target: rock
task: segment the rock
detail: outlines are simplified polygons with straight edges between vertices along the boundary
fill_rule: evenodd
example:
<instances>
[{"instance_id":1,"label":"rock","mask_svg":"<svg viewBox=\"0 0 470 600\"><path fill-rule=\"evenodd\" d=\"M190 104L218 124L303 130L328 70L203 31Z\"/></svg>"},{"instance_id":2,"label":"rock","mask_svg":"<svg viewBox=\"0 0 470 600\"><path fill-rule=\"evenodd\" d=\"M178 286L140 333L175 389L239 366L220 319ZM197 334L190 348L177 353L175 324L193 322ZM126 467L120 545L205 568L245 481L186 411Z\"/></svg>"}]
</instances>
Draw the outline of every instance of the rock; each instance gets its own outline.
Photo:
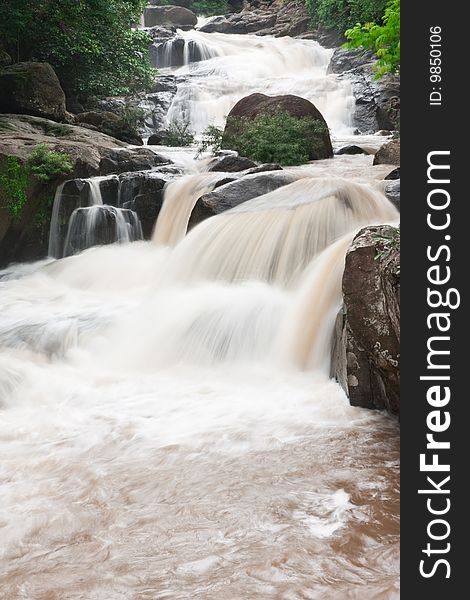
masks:
<instances>
[{"instance_id":1,"label":"rock","mask_svg":"<svg viewBox=\"0 0 470 600\"><path fill-rule=\"evenodd\" d=\"M400 179L400 167L398 167L394 169L383 179L388 180L393 180Z\"/></svg>"},{"instance_id":2,"label":"rock","mask_svg":"<svg viewBox=\"0 0 470 600\"><path fill-rule=\"evenodd\" d=\"M400 254L396 228L389 226L370 226L360 231L347 253L343 281L344 310L339 314L336 325L332 369L332 373L344 388L353 406L384 409L394 414L399 414L400 406L399 370L400 356L400 299ZM385 249L383 238L395 240Z\"/></svg>"},{"instance_id":3,"label":"rock","mask_svg":"<svg viewBox=\"0 0 470 600\"><path fill-rule=\"evenodd\" d=\"M115 113L107 111L90 111L77 114L75 118L76 123L87 126L90 125L94 127L99 131L128 143L138 145L142 145L143 141L137 132L127 123Z\"/></svg>"},{"instance_id":4,"label":"rock","mask_svg":"<svg viewBox=\"0 0 470 600\"><path fill-rule=\"evenodd\" d=\"M57 121L63 121L66 117L65 95L54 70L48 63L30 62L21 62L4 68L0 73L0 113L22 114L48 118Z\"/></svg>"},{"instance_id":5,"label":"rock","mask_svg":"<svg viewBox=\"0 0 470 600\"><path fill-rule=\"evenodd\" d=\"M283 168L281 165L274 163L270 163L266 164L263 164L247 170L245 174L252 174L264 172L283 170Z\"/></svg>"},{"instance_id":6,"label":"rock","mask_svg":"<svg viewBox=\"0 0 470 600\"><path fill-rule=\"evenodd\" d=\"M306 32L296 36L301 39L307 39L316 41L325 48L330 49L341 47L347 40L342 33L334 29L322 27L318 27L315 31L306 31Z\"/></svg>"},{"instance_id":7,"label":"rock","mask_svg":"<svg viewBox=\"0 0 470 600\"><path fill-rule=\"evenodd\" d=\"M400 179L396 179L398 180L391 181L386 184L384 188L384 192L387 197L397 209L400 212Z\"/></svg>"},{"instance_id":8,"label":"rock","mask_svg":"<svg viewBox=\"0 0 470 600\"><path fill-rule=\"evenodd\" d=\"M234 155L226 155L219 159L215 159L207 171L212 172L233 172L244 171L244 170L257 167L257 163L247 158Z\"/></svg>"},{"instance_id":9,"label":"rock","mask_svg":"<svg viewBox=\"0 0 470 600\"><path fill-rule=\"evenodd\" d=\"M277 17L276 13L256 10L244 11L227 16L221 16L215 17L199 29L201 32L210 33L218 33L241 34L255 33L265 29L271 27L276 23Z\"/></svg>"},{"instance_id":10,"label":"rock","mask_svg":"<svg viewBox=\"0 0 470 600\"><path fill-rule=\"evenodd\" d=\"M163 201L163 193L156 195L148 193L149 194L140 194L131 202L130 207L138 216L141 222L144 239L150 239L159 213L161 209Z\"/></svg>"},{"instance_id":11,"label":"rock","mask_svg":"<svg viewBox=\"0 0 470 600\"><path fill-rule=\"evenodd\" d=\"M0 68L2 68L12 64L12 59L10 55L6 52L0 49Z\"/></svg>"},{"instance_id":12,"label":"rock","mask_svg":"<svg viewBox=\"0 0 470 600\"><path fill-rule=\"evenodd\" d=\"M149 148L126 149L108 152L106 156L101 159L99 166L100 175L105 175L117 173L132 172L150 169L156 166L166 164L172 164L170 160L160 155L156 154L149 149Z\"/></svg>"},{"instance_id":13,"label":"rock","mask_svg":"<svg viewBox=\"0 0 470 600\"><path fill-rule=\"evenodd\" d=\"M152 133L157 133L164 128L165 118L176 93L178 85L187 78L183 76L165 75L156 78L153 91L145 96L145 100L150 118L146 123Z\"/></svg>"},{"instance_id":14,"label":"rock","mask_svg":"<svg viewBox=\"0 0 470 600\"><path fill-rule=\"evenodd\" d=\"M385 164L396 165L400 165L400 139L395 139L383 145L377 152L374 157L373 165Z\"/></svg>"},{"instance_id":15,"label":"rock","mask_svg":"<svg viewBox=\"0 0 470 600\"><path fill-rule=\"evenodd\" d=\"M178 6L148 6L144 12L144 21L145 27L151 27L163 25L168 25L183 29L192 29L197 23L197 17L194 12L186 8Z\"/></svg>"},{"instance_id":16,"label":"rock","mask_svg":"<svg viewBox=\"0 0 470 600\"><path fill-rule=\"evenodd\" d=\"M274 172L258 173L248 175L217 188L217 190L204 195L197 201L189 222L189 228L206 219L254 198L265 194L281 187L289 184L298 179L299 175L295 175L285 171L272 171Z\"/></svg>"},{"instance_id":17,"label":"rock","mask_svg":"<svg viewBox=\"0 0 470 600\"><path fill-rule=\"evenodd\" d=\"M351 81L356 102L354 117L354 125L364 134L373 133L380 129L391 130L397 129L399 125L399 110L400 82L398 77L388 74L378 79L374 79L375 71L375 65L377 58L373 52L369 50L336 48L327 71L336 74L341 78L345 78Z\"/></svg>"},{"instance_id":18,"label":"rock","mask_svg":"<svg viewBox=\"0 0 470 600\"><path fill-rule=\"evenodd\" d=\"M150 136L149 137L147 141L147 145L161 145L163 142L164 136L163 132L159 133L155 133Z\"/></svg>"},{"instance_id":19,"label":"rock","mask_svg":"<svg viewBox=\"0 0 470 600\"><path fill-rule=\"evenodd\" d=\"M192 0L174 0L173 3L174 6L178 6L186 8L190 8L192 4ZM165 6L166 4L165 0L148 0L148 5L153 6Z\"/></svg>"},{"instance_id":20,"label":"rock","mask_svg":"<svg viewBox=\"0 0 470 600\"><path fill-rule=\"evenodd\" d=\"M350 155L365 154L369 154L368 151L363 148L356 145L348 145L343 147L336 151L335 155Z\"/></svg>"},{"instance_id":21,"label":"rock","mask_svg":"<svg viewBox=\"0 0 470 600\"><path fill-rule=\"evenodd\" d=\"M255 93L245 97L236 103L228 115L222 141L222 145L227 144L227 138L234 132L236 120L239 118L253 119L260 114L270 114L283 112L299 118L310 117L319 122L324 126L324 133L318 134L314 134L318 139L319 143L317 148L311 154L309 158L310 160L329 158L333 156L333 151L327 125L323 117L316 107L306 99L293 95L268 96L259 93ZM236 151L237 148L230 148Z\"/></svg>"}]
</instances>

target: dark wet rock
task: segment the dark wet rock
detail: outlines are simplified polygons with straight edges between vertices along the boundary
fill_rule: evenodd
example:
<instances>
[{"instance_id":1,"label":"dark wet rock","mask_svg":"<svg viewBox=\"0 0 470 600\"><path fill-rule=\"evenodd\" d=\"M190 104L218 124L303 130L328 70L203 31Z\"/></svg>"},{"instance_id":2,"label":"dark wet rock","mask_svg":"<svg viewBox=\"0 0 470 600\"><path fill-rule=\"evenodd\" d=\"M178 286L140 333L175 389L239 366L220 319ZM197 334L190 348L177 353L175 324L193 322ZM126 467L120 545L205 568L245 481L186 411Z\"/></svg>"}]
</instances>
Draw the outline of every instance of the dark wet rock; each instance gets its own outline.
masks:
<instances>
[{"instance_id":1,"label":"dark wet rock","mask_svg":"<svg viewBox=\"0 0 470 600\"><path fill-rule=\"evenodd\" d=\"M129 205L129 206L138 216L141 223L144 239L150 239L159 213L161 209L163 201L163 194L158 194L146 193L137 195Z\"/></svg>"},{"instance_id":2,"label":"dark wet rock","mask_svg":"<svg viewBox=\"0 0 470 600\"><path fill-rule=\"evenodd\" d=\"M367 150L359 146L355 145L348 145L341 148L334 153L337 155L350 155L365 154L369 154Z\"/></svg>"},{"instance_id":3,"label":"dark wet rock","mask_svg":"<svg viewBox=\"0 0 470 600\"><path fill-rule=\"evenodd\" d=\"M141 147L143 148L125 149L109 152L100 162L99 168L101 176L115 173L131 172L151 169L159 165L168 164L172 164L169 159L153 152L149 148Z\"/></svg>"},{"instance_id":4,"label":"dark wet rock","mask_svg":"<svg viewBox=\"0 0 470 600\"><path fill-rule=\"evenodd\" d=\"M378 79L374 79L375 71L375 65L377 58L373 52L368 50L338 48L334 53L329 66L329 72L337 74L341 78L345 78L351 81L356 102L354 118L354 125L364 134L373 133L380 129L393 130L399 128L400 108L400 82L398 76L386 75Z\"/></svg>"},{"instance_id":5,"label":"dark wet rock","mask_svg":"<svg viewBox=\"0 0 470 600\"><path fill-rule=\"evenodd\" d=\"M298 118L309 117L322 124L324 132L311 134L318 138L318 143L315 150L311 154L309 158L310 160L329 158L333 156L333 151L327 125L320 111L309 101L298 96L292 95L268 96L259 93L255 93L245 97L235 104L227 118L222 144L228 146L227 139L236 129L237 120L241 118L252 119L256 118L259 114L273 114L281 112ZM236 148L229 148L233 150L239 150Z\"/></svg>"},{"instance_id":6,"label":"dark wet rock","mask_svg":"<svg viewBox=\"0 0 470 600\"><path fill-rule=\"evenodd\" d=\"M257 163L248 158L235 155L227 155L220 158L215 159L209 168L209 172L236 172L243 171L248 169L257 167Z\"/></svg>"},{"instance_id":7,"label":"dark wet rock","mask_svg":"<svg viewBox=\"0 0 470 600\"><path fill-rule=\"evenodd\" d=\"M48 63L32 62L23 62L4 67L0 74L0 112L35 116L42 117L58 121L64 121L67 116L66 112L65 95L54 70Z\"/></svg>"},{"instance_id":8,"label":"dark wet rock","mask_svg":"<svg viewBox=\"0 0 470 600\"><path fill-rule=\"evenodd\" d=\"M400 167L398 167L394 169L383 179L388 180L393 180L400 179Z\"/></svg>"},{"instance_id":9,"label":"dark wet rock","mask_svg":"<svg viewBox=\"0 0 470 600\"><path fill-rule=\"evenodd\" d=\"M370 226L360 231L347 253L343 281L344 308L337 317L332 365L332 372L345 390L353 406L384 409L394 414L399 414L400 406L400 344L400 257L398 233L395 227L388 226ZM394 241L384 243L384 239Z\"/></svg>"},{"instance_id":10,"label":"dark wet rock","mask_svg":"<svg viewBox=\"0 0 470 600\"><path fill-rule=\"evenodd\" d=\"M388 182L385 186L384 189L385 194L395 207L400 211L400 179L399 179Z\"/></svg>"},{"instance_id":11,"label":"dark wet rock","mask_svg":"<svg viewBox=\"0 0 470 600\"><path fill-rule=\"evenodd\" d=\"M247 175L252 174L264 172L275 171L283 170L282 166L276 163L266 163L268 164L264 164L248 169L246 172Z\"/></svg>"},{"instance_id":12,"label":"dark wet rock","mask_svg":"<svg viewBox=\"0 0 470 600\"><path fill-rule=\"evenodd\" d=\"M219 33L242 34L255 33L259 31L273 26L276 22L277 17L275 13L269 13L257 10L245 11L227 16L216 16L198 30L208 33Z\"/></svg>"},{"instance_id":13,"label":"dark wet rock","mask_svg":"<svg viewBox=\"0 0 470 600\"><path fill-rule=\"evenodd\" d=\"M383 145L377 152L374 157L373 165L385 164L396 165L400 165L400 139L395 139Z\"/></svg>"},{"instance_id":14,"label":"dark wet rock","mask_svg":"<svg viewBox=\"0 0 470 600\"><path fill-rule=\"evenodd\" d=\"M220 187L216 191L206 194L199 198L191 215L189 226L190 228L205 219L230 209L242 203L294 182L298 178L291 173L283 171L271 171L273 172L259 173L245 176Z\"/></svg>"}]
</instances>

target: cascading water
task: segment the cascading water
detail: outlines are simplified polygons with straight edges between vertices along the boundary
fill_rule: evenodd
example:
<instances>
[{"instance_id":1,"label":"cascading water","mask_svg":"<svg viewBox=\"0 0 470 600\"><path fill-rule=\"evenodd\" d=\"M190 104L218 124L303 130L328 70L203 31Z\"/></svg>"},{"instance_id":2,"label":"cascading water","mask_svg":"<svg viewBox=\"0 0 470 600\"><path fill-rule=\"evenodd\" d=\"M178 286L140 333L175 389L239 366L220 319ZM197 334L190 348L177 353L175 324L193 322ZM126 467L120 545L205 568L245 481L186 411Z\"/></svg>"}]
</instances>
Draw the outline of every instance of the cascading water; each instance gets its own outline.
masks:
<instances>
[{"instance_id":1,"label":"cascading water","mask_svg":"<svg viewBox=\"0 0 470 600\"><path fill-rule=\"evenodd\" d=\"M49 256L57 258L71 255L96 245L118 242L123 243L135 241L143 239L142 228L137 214L130 210L103 204L101 184L110 180L116 180L117 186L116 203L120 204L120 179L115 175L85 179L71 180L58 186L55 196L51 221L49 241Z\"/></svg>"},{"instance_id":2,"label":"cascading water","mask_svg":"<svg viewBox=\"0 0 470 600\"><path fill-rule=\"evenodd\" d=\"M355 101L350 84L345 80L340 80L334 75L327 75L327 68L333 51L325 49L315 42L288 38L264 38L252 35L210 34L193 30L181 33L183 41L195 43L198 48L205 48L205 59L173 71L177 75L191 75L184 83L180 84L167 115L167 121L184 118L189 120L194 131L200 135L208 125L223 126L227 115L236 102L245 96L255 92L267 93L268 95L295 94L313 102L323 115L334 133L343 134L352 132L351 116Z\"/></svg>"},{"instance_id":3,"label":"cascading water","mask_svg":"<svg viewBox=\"0 0 470 600\"><path fill-rule=\"evenodd\" d=\"M398 599L398 439L396 423L381 414L351 407L328 373L332 326L341 301L341 281L345 253L357 229L366 224L395 221L398 213L380 191L383 167L371 167L371 157L340 157L291 171L293 182L201 223L184 236L198 196L211 190L224 174L194 172L168 184L153 243L115 244L92 248L67 258L11 267L0 274L0 477L2 481L0 504L0 597L9 600L53 598L216 600L223 598L310 598L316 600ZM349 91L333 77L325 76L329 52L311 42L189 32L180 35L216 46L217 56L190 67L192 75L185 88L179 89L171 114L188 113L199 131L222 118L232 102L249 91L294 92L314 100L333 128L348 130ZM49 255L59 257L91 245L103 214L121 229L116 238L130 238L131 212L102 204L99 178L64 183L56 192Z\"/></svg>"}]
</instances>

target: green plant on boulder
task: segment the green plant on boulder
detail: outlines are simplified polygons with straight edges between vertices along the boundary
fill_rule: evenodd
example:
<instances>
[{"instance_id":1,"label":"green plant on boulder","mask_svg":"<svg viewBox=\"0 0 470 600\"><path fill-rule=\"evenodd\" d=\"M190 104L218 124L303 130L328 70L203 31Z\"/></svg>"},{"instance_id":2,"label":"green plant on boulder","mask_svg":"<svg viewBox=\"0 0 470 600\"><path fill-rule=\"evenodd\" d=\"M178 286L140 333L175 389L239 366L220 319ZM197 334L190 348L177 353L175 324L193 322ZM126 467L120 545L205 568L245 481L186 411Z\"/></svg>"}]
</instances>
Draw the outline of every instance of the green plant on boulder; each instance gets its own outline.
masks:
<instances>
[{"instance_id":1,"label":"green plant on boulder","mask_svg":"<svg viewBox=\"0 0 470 600\"><path fill-rule=\"evenodd\" d=\"M30 169L33 176L42 183L46 183L63 175L68 174L73 170L73 166L68 155L62 152L53 151L48 148L46 144L38 144L27 158L27 165Z\"/></svg>"},{"instance_id":2,"label":"green plant on boulder","mask_svg":"<svg viewBox=\"0 0 470 600\"><path fill-rule=\"evenodd\" d=\"M225 0L193 0L190 7L197 15L202 15L207 17L217 15L224 15L230 12L229 2Z\"/></svg>"},{"instance_id":3,"label":"green plant on boulder","mask_svg":"<svg viewBox=\"0 0 470 600\"><path fill-rule=\"evenodd\" d=\"M189 121L184 119L179 120L175 119L170 122L163 133L163 143L168 146L179 147L184 147L192 145L194 142L194 133L191 128Z\"/></svg>"},{"instance_id":4,"label":"green plant on boulder","mask_svg":"<svg viewBox=\"0 0 470 600\"><path fill-rule=\"evenodd\" d=\"M378 242L378 246L376 250L375 260L383 260L392 252L400 249L400 225L391 231L391 235L386 237L377 233L374 237L374 240Z\"/></svg>"},{"instance_id":5,"label":"green plant on boulder","mask_svg":"<svg viewBox=\"0 0 470 600\"><path fill-rule=\"evenodd\" d=\"M287 166L305 163L322 147L322 137L327 130L326 125L311 117L295 117L286 112L279 112L274 114L266 113L259 114L254 119L246 117L230 117L230 130L225 132L223 138L223 148L235 150L241 155L261 163L276 163Z\"/></svg>"},{"instance_id":6,"label":"green plant on boulder","mask_svg":"<svg viewBox=\"0 0 470 600\"><path fill-rule=\"evenodd\" d=\"M2 206L7 209L12 219L18 221L27 202L28 198L27 192L31 177L43 184L46 184L64 175L68 174L74 169L68 154L50 150L46 144L38 144L23 163L17 156L8 156L4 165L0 172L0 191L3 202Z\"/></svg>"}]
</instances>

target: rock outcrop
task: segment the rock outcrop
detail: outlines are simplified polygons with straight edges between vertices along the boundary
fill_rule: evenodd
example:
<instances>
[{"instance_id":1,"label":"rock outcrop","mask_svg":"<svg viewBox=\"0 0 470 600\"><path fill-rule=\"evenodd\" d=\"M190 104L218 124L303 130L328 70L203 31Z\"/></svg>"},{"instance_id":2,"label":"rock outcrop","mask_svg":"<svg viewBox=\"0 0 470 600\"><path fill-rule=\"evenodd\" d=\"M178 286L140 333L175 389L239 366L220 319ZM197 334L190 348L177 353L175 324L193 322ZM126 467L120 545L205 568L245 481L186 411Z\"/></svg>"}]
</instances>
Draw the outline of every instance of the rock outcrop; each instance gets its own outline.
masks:
<instances>
[{"instance_id":1,"label":"rock outcrop","mask_svg":"<svg viewBox=\"0 0 470 600\"><path fill-rule=\"evenodd\" d=\"M90 111L79 113L75 118L75 122L80 125L90 126L104 133L129 144L142 145L143 142L137 131L116 114L108 111Z\"/></svg>"},{"instance_id":2,"label":"rock outcrop","mask_svg":"<svg viewBox=\"0 0 470 600\"><path fill-rule=\"evenodd\" d=\"M316 139L315 149L308 158L312 160L328 158L333 157L333 150L327 124L319 110L309 101L298 96L292 95L268 96L259 93L255 93L248 96L237 102L228 115L222 141L222 146L227 148L227 141L237 129L237 122L240 118L253 119L262 114L267 114L286 113L294 117L301 118L308 117L322 125L322 133L311 132ZM239 152L238 148L228 148Z\"/></svg>"},{"instance_id":3,"label":"rock outcrop","mask_svg":"<svg viewBox=\"0 0 470 600\"><path fill-rule=\"evenodd\" d=\"M30 62L21 62L3 68L0 74L0 113L6 113L23 114L43 117L57 121L63 121L66 117L66 107L65 96L55 72L48 63Z\"/></svg>"},{"instance_id":4,"label":"rock outcrop","mask_svg":"<svg viewBox=\"0 0 470 600\"><path fill-rule=\"evenodd\" d=\"M337 317L332 365L332 373L346 391L352 405L360 407L385 409L394 414L399 414L400 406L400 315L400 267L399 230L390 226L369 226L359 232L347 254L343 282L344 309Z\"/></svg>"},{"instance_id":5,"label":"rock outcrop","mask_svg":"<svg viewBox=\"0 0 470 600\"><path fill-rule=\"evenodd\" d=\"M351 81L354 95L356 99L356 104L354 116L354 124L361 133L365 134L374 133L379 130L394 130L399 127L400 111L400 82L398 76L386 75L378 79L374 79L376 58L374 52L357 49L351 49L337 48L334 53L329 66L329 72Z\"/></svg>"},{"instance_id":6,"label":"rock outcrop","mask_svg":"<svg viewBox=\"0 0 470 600\"><path fill-rule=\"evenodd\" d=\"M148 6L144 12L144 23L146 27L165 26L173 26L182 29L192 29L197 23L197 16L189 9L179 6L166 5L168 6Z\"/></svg>"}]
</instances>

